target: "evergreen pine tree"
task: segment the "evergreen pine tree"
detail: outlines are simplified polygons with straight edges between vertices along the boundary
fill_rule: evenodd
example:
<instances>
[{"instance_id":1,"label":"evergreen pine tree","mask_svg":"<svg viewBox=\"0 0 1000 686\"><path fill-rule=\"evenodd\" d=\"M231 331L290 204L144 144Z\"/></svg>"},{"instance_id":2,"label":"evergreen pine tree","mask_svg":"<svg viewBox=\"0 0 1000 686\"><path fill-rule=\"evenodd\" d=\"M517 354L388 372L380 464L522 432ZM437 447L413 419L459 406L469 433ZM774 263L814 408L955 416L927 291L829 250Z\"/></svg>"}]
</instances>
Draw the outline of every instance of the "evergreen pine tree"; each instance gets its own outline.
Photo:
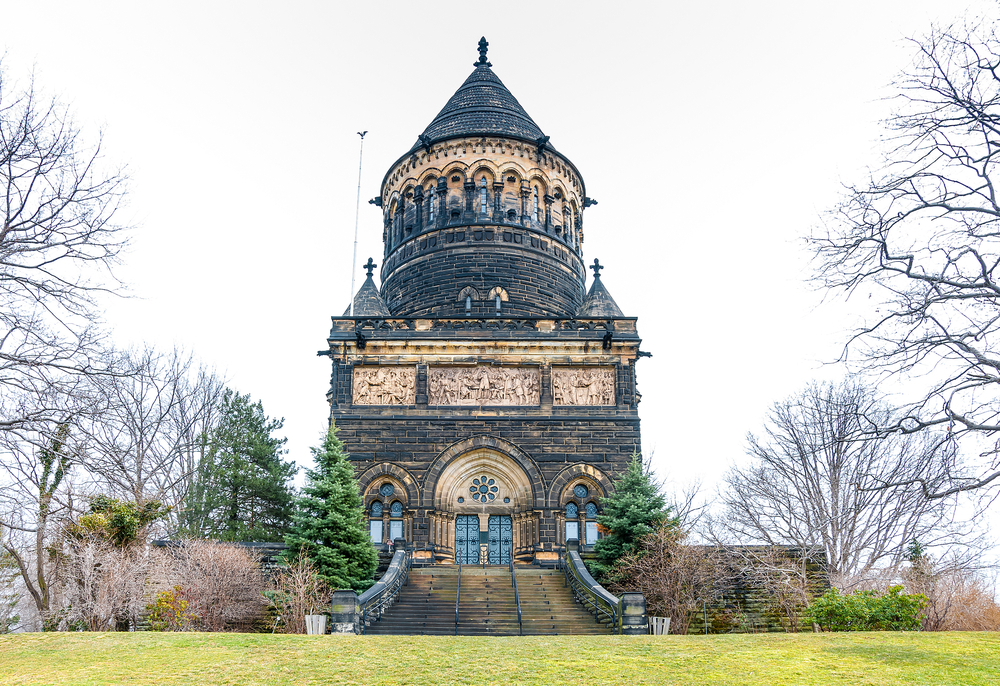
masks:
<instances>
[{"instance_id":1,"label":"evergreen pine tree","mask_svg":"<svg viewBox=\"0 0 1000 686\"><path fill-rule=\"evenodd\" d=\"M637 550L639 541L670 517L670 509L665 504L665 497L659 492L658 485L654 483L640 456L636 454L625 472L616 480L614 492L601 501L602 511L597 518L598 524L608 531L593 547L597 559L589 564L590 570L598 580L608 581L615 562L624 555Z\"/></svg>"},{"instance_id":2,"label":"evergreen pine tree","mask_svg":"<svg viewBox=\"0 0 1000 686\"><path fill-rule=\"evenodd\" d=\"M293 462L281 460L287 438L274 437L274 433L282 428L284 420L267 417L260 402L252 403L249 394L241 395L227 388L223 396L220 421L205 437L206 451L198 467L182 516L182 534L197 537L208 537L231 541L281 541L291 522L294 495L291 480L298 469Z\"/></svg>"},{"instance_id":3,"label":"evergreen pine tree","mask_svg":"<svg viewBox=\"0 0 1000 686\"><path fill-rule=\"evenodd\" d=\"M306 471L306 482L301 495L297 500L291 533L284 538L289 548L288 557L294 560L302 550L310 559L330 588L362 591L370 586L378 563L378 557L364 522L363 502L352 466L336 433L336 427L332 425L320 448L311 448L316 465L314 469Z\"/></svg>"}]
</instances>

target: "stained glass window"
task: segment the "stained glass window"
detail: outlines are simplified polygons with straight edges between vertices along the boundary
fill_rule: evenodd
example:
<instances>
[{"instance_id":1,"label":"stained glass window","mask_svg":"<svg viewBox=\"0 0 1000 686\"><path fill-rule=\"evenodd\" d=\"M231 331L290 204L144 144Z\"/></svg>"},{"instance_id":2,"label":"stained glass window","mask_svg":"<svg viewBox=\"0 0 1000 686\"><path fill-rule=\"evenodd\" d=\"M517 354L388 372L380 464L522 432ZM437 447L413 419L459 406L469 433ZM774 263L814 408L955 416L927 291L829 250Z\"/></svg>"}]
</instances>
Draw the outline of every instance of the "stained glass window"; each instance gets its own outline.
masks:
<instances>
[{"instance_id":1,"label":"stained glass window","mask_svg":"<svg viewBox=\"0 0 1000 686\"><path fill-rule=\"evenodd\" d=\"M403 513L402 505L400 501L394 501L390 507L390 516L395 517L401 517Z\"/></svg>"},{"instance_id":2,"label":"stained glass window","mask_svg":"<svg viewBox=\"0 0 1000 686\"><path fill-rule=\"evenodd\" d=\"M567 503L566 510L566 514L567 518L573 519L578 517L578 506L574 503Z\"/></svg>"},{"instance_id":3,"label":"stained glass window","mask_svg":"<svg viewBox=\"0 0 1000 686\"><path fill-rule=\"evenodd\" d=\"M589 490L586 485L581 484L575 485L574 492L575 496L579 498L584 498L588 496Z\"/></svg>"},{"instance_id":4,"label":"stained glass window","mask_svg":"<svg viewBox=\"0 0 1000 686\"><path fill-rule=\"evenodd\" d=\"M587 519L596 518L598 513L598 509L595 503L591 502L586 504L585 512Z\"/></svg>"},{"instance_id":5,"label":"stained glass window","mask_svg":"<svg viewBox=\"0 0 1000 686\"><path fill-rule=\"evenodd\" d=\"M393 484L387 482L383 484L380 488L379 492L383 497L387 497L391 496L394 492L394 488Z\"/></svg>"},{"instance_id":6,"label":"stained glass window","mask_svg":"<svg viewBox=\"0 0 1000 686\"><path fill-rule=\"evenodd\" d=\"M383 512L383 504L379 501L373 501L370 508L371 516L373 518L378 518L382 516Z\"/></svg>"}]
</instances>

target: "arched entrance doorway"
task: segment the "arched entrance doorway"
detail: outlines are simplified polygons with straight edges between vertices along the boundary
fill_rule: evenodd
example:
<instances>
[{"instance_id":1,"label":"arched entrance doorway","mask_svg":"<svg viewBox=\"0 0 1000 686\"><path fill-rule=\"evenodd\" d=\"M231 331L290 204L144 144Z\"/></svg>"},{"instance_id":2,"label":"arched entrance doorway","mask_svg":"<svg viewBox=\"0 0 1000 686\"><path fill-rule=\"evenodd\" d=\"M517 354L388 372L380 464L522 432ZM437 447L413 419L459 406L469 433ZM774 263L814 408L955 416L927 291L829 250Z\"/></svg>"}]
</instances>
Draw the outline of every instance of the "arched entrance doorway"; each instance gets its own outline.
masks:
<instances>
[{"instance_id":1,"label":"arched entrance doorway","mask_svg":"<svg viewBox=\"0 0 1000 686\"><path fill-rule=\"evenodd\" d=\"M530 558L534 554L538 518L533 507L534 495L531 482L523 467L510 456L492 448L477 448L456 456L444 467L434 486L434 511L431 516L431 539L437 561L467 564L508 564L513 557Z\"/></svg>"}]
</instances>

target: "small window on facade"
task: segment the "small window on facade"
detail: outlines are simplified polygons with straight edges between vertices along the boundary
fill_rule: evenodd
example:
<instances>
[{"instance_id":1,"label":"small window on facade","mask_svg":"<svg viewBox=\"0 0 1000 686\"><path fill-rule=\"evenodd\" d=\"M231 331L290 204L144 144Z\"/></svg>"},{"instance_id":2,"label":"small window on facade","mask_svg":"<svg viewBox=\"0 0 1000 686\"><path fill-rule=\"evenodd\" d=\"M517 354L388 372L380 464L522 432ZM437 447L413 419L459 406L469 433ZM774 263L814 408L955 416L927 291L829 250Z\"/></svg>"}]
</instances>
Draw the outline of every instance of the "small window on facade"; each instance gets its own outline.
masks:
<instances>
[{"instance_id":1,"label":"small window on facade","mask_svg":"<svg viewBox=\"0 0 1000 686\"><path fill-rule=\"evenodd\" d=\"M488 209L488 203L487 180L485 176L482 176L480 184L480 214L486 214Z\"/></svg>"},{"instance_id":2,"label":"small window on facade","mask_svg":"<svg viewBox=\"0 0 1000 686\"><path fill-rule=\"evenodd\" d=\"M435 215L435 199L436 191L434 185L432 184L429 190L428 209L428 221L433 222Z\"/></svg>"},{"instance_id":3,"label":"small window on facade","mask_svg":"<svg viewBox=\"0 0 1000 686\"><path fill-rule=\"evenodd\" d=\"M585 511L587 519L592 519L596 518L598 514L598 510L596 504L591 502L586 505Z\"/></svg>"},{"instance_id":4,"label":"small window on facade","mask_svg":"<svg viewBox=\"0 0 1000 686\"><path fill-rule=\"evenodd\" d=\"M589 490L585 484L579 484L574 487L574 495L579 498L585 498L589 495Z\"/></svg>"},{"instance_id":5,"label":"small window on facade","mask_svg":"<svg viewBox=\"0 0 1000 686\"><path fill-rule=\"evenodd\" d=\"M471 313L471 305L472 303L471 296L466 296L465 305L466 314L467 314Z\"/></svg>"},{"instance_id":6,"label":"small window on facade","mask_svg":"<svg viewBox=\"0 0 1000 686\"><path fill-rule=\"evenodd\" d=\"M379 501L372 501L370 508L370 520L369 524L371 541L376 544L381 544L383 537L383 523L381 518L383 513L383 504Z\"/></svg>"},{"instance_id":7,"label":"small window on facade","mask_svg":"<svg viewBox=\"0 0 1000 686\"><path fill-rule=\"evenodd\" d=\"M586 521L586 545L592 545L596 543L598 539L598 534L597 521Z\"/></svg>"},{"instance_id":8,"label":"small window on facade","mask_svg":"<svg viewBox=\"0 0 1000 686\"><path fill-rule=\"evenodd\" d=\"M498 313L500 313L501 309L501 297L502 296L498 295L495 297L496 311Z\"/></svg>"},{"instance_id":9,"label":"small window on facade","mask_svg":"<svg viewBox=\"0 0 1000 686\"><path fill-rule=\"evenodd\" d=\"M383 497L387 497L391 496L394 492L394 487L392 483L387 482L380 487L379 492Z\"/></svg>"},{"instance_id":10,"label":"small window on facade","mask_svg":"<svg viewBox=\"0 0 1000 686\"><path fill-rule=\"evenodd\" d=\"M394 501L390 507L390 517L402 517L403 511L402 505L400 501Z\"/></svg>"},{"instance_id":11,"label":"small window on facade","mask_svg":"<svg viewBox=\"0 0 1000 686\"><path fill-rule=\"evenodd\" d=\"M532 212L533 221L538 222L539 220L539 198L538 189L539 188L535 187L533 197L533 214Z\"/></svg>"},{"instance_id":12,"label":"small window on facade","mask_svg":"<svg viewBox=\"0 0 1000 686\"><path fill-rule=\"evenodd\" d=\"M571 539L579 539L579 522L577 521L578 513L578 506L574 503L568 503L566 507L565 537L567 541Z\"/></svg>"}]
</instances>

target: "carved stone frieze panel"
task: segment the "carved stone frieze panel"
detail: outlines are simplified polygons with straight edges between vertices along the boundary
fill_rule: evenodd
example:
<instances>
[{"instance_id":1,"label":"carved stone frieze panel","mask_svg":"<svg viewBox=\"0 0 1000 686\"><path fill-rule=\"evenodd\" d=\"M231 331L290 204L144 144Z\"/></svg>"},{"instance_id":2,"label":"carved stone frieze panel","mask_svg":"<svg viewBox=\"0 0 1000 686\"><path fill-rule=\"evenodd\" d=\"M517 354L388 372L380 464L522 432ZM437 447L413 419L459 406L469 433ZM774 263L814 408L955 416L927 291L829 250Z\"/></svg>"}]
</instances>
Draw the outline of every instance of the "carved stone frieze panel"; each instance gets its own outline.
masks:
<instances>
[{"instance_id":1,"label":"carved stone frieze panel","mask_svg":"<svg viewBox=\"0 0 1000 686\"><path fill-rule=\"evenodd\" d=\"M353 372L353 403L360 405L409 405L415 403L415 391L416 371L415 367L393 366L355 366Z\"/></svg>"},{"instance_id":2,"label":"carved stone frieze panel","mask_svg":"<svg viewBox=\"0 0 1000 686\"><path fill-rule=\"evenodd\" d=\"M581 367L577 368L553 367L552 376L553 405L612 405L616 404L615 389L615 369L610 367Z\"/></svg>"},{"instance_id":3,"label":"carved stone frieze panel","mask_svg":"<svg viewBox=\"0 0 1000 686\"><path fill-rule=\"evenodd\" d=\"M429 405L501 405L525 406L538 405L540 401L540 373L538 368L528 367L496 367L479 366L475 367L431 367L428 371Z\"/></svg>"}]
</instances>

